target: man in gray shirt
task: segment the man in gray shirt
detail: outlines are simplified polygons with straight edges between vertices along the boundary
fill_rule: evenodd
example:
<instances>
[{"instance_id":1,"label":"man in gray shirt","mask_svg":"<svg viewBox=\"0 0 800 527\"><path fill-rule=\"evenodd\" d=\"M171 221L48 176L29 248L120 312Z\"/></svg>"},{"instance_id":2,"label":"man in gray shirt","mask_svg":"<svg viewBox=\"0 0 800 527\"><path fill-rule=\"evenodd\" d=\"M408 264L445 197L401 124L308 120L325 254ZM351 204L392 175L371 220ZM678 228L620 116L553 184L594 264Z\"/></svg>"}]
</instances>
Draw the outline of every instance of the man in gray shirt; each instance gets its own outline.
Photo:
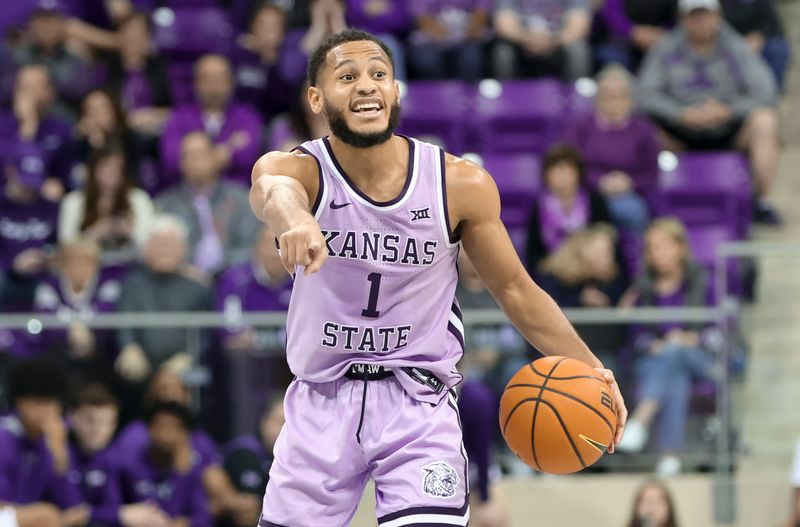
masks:
<instances>
[{"instance_id":1,"label":"man in gray shirt","mask_svg":"<svg viewBox=\"0 0 800 527\"><path fill-rule=\"evenodd\" d=\"M640 88L640 105L661 127L668 137L671 149L712 150L740 149L749 155L754 173L756 196L754 207L756 221L775 224L780 223L780 217L765 200L776 174L779 151L778 134L777 92L774 79L763 60L752 52L744 40L722 20L719 0L679 0L681 24L670 36L660 42L648 55L641 71Z\"/></svg>"},{"instance_id":2,"label":"man in gray shirt","mask_svg":"<svg viewBox=\"0 0 800 527\"><path fill-rule=\"evenodd\" d=\"M588 42L591 25L591 15L588 0L498 0L495 15L495 29L500 40L493 48L494 76L503 79L519 77L557 76L570 81L591 74L591 52Z\"/></svg>"},{"instance_id":3,"label":"man in gray shirt","mask_svg":"<svg viewBox=\"0 0 800 527\"><path fill-rule=\"evenodd\" d=\"M184 136L181 142L181 168L183 184L160 195L156 201L156 206L161 212L177 216L188 226L189 261L196 266L212 274L216 274L230 265L248 261L261 227L260 223L250 210L248 193L241 185L220 179L214 155L214 145L208 134L202 131L195 131Z\"/></svg>"}]
</instances>

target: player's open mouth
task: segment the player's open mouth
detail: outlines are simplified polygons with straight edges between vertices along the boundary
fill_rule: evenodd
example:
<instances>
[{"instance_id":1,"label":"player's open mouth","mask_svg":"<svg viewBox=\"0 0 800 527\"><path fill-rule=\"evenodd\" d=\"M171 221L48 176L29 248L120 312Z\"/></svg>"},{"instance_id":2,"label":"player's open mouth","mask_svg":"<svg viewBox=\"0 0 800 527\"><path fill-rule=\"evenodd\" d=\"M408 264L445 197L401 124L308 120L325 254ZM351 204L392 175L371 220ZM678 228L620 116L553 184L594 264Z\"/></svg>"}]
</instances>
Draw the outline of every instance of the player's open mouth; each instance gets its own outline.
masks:
<instances>
[{"instance_id":1,"label":"player's open mouth","mask_svg":"<svg viewBox=\"0 0 800 527\"><path fill-rule=\"evenodd\" d=\"M373 115L378 113L384 108L380 102L361 102L350 107L352 112L368 115Z\"/></svg>"}]
</instances>

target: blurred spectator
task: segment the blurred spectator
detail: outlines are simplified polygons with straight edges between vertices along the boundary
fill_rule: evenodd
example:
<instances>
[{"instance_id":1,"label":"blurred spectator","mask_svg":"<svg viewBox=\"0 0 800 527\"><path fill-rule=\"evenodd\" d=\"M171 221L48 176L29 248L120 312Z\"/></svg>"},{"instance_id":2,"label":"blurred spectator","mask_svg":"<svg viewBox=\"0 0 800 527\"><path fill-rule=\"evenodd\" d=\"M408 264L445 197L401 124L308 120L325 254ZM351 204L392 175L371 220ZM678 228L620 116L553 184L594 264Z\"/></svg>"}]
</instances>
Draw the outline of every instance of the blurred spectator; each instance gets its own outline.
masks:
<instances>
[{"instance_id":1,"label":"blurred spectator","mask_svg":"<svg viewBox=\"0 0 800 527\"><path fill-rule=\"evenodd\" d=\"M410 30L413 22L409 3L393 0L347 0L346 9L346 19L349 26L367 31L379 37L390 49L394 58L395 67L394 78L403 81L407 80L406 67L406 57L404 45L405 37Z\"/></svg>"},{"instance_id":2,"label":"blurred spectator","mask_svg":"<svg viewBox=\"0 0 800 527\"><path fill-rule=\"evenodd\" d=\"M121 463L109 445L117 428L119 409L118 403L107 387L96 382L82 387L76 405L70 414L71 432L70 446L71 480L77 482L81 491L82 502L90 507L90 526L95 527L168 527L168 516L154 504L145 502L123 505L117 466Z\"/></svg>"},{"instance_id":3,"label":"blurred spectator","mask_svg":"<svg viewBox=\"0 0 800 527\"><path fill-rule=\"evenodd\" d=\"M35 286L49 262L51 245L55 240L58 205L39 196L39 188L45 181L45 162L43 154L39 148L28 144L24 149L17 150L13 158L4 160L4 174L2 190L0 197L0 305L4 311L27 311L31 308Z\"/></svg>"},{"instance_id":4,"label":"blurred spectator","mask_svg":"<svg viewBox=\"0 0 800 527\"><path fill-rule=\"evenodd\" d=\"M212 165L228 179L249 186L252 163L260 154L263 124L257 112L249 106L232 100L234 81L230 62L225 57L218 55L205 55L198 60L195 66L195 87L197 102L177 107L170 116L161 140L161 157L165 172L165 187L177 183L181 166L181 147L184 136L193 131L204 130L212 139L215 145Z\"/></svg>"},{"instance_id":5,"label":"blurred spectator","mask_svg":"<svg viewBox=\"0 0 800 527\"><path fill-rule=\"evenodd\" d=\"M268 228L263 227L253 250L252 260L228 269L220 278L217 285L216 302L217 310L225 313L226 318L233 317L251 311L287 311L293 283L283 266L281 258L275 245L275 235ZM283 350L285 345L285 330L245 327L230 327L224 331L223 346L228 351L252 351L265 352Z\"/></svg>"},{"instance_id":6,"label":"blurred spectator","mask_svg":"<svg viewBox=\"0 0 800 527\"><path fill-rule=\"evenodd\" d=\"M724 18L729 24L746 39L747 43L755 54L762 56L774 74L778 87L783 88L785 76L790 60L790 46L784 34L783 28L773 0L722 0Z\"/></svg>"},{"instance_id":7,"label":"blurred spectator","mask_svg":"<svg viewBox=\"0 0 800 527\"><path fill-rule=\"evenodd\" d=\"M604 199L598 194L588 188L586 182L586 172L582 156L574 147L563 145L555 145L546 155L542 168L544 187L532 205L527 247L527 264L530 272L534 274L541 260L558 248L568 235L588 225L599 222L610 223L611 219Z\"/></svg>"},{"instance_id":8,"label":"blurred spectator","mask_svg":"<svg viewBox=\"0 0 800 527\"><path fill-rule=\"evenodd\" d=\"M617 257L617 237L613 227L603 224L595 224L585 229L575 232L553 253L540 264L540 284L562 308L609 308L617 306L629 285L629 279ZM575 325L581 336L605 365L615 364L617 351L625 344L625 332L622 327L612 324Z\"/></svg>"},{"instance_id":9,"label":"blurred spectator","mask_svg":"<svg viewBox=\"0 0 800 527\"><path fill-rule=\"evenodd\" d=\"M288 112L275 117L272 121L268 132L266 150L271 151L277 150L289 152L299 145L306 141L323 137L330 133L326 119L322 113L314 113L309 105L307 93L308 83L304 83L303 87L299 92Z\"/></svg>"},{"instance_id":10,"label":"blurred spectator","mask_svg":"<svg viewBox=\"0 0 800 527\"><path fill-rule=\"evenodd\" d=\"M661 127L667 135L673 149L716 150L736 148L749 153L755 178L756 198L754 205L755 220L767 223L780 223L780 217L765 200L771 188L776 173L779 152L775 81L762 59L754 54L745 41L723 22L718 0L680 0L681 27L651 51L647 57L641 73L640 96L641 106Z\"/></svg>"},{"instance_id":11,"label":"blurred spectator","mask_svg":"<svg viewBox=\"0 0 800 527\"><path fill-rule=\"evenodd\" d=\"M108 85L117 94L128 115L127 122L132 129L142 134L157 135L162 131L172 105L166 61L153 50L150 24L148 16L141 12L132 12L120 21L117 31L119 42L118 53L111 56L108 66Z\"/></svg>"},{"instance_id":12,"label":"blurred spectator","mask_svg":"<svg viewBox=\"0 0 800 527\"><path fill-rule=\"evenodd\" d=\"M650 427L657 419L659 427L656 448L662 456L657 466L657 472L667 475L679 472L681 465L677 455L683 447L693 380L713 379L712 368L714 360L701 338L701 326L669 321L634 329L634 346L638 356L634 368L639 394L638 401L627 423L624 436L617 448L621 451L639 451L647 444ZM648 307L701 307L709 304L709 288L705 271L693 261L685 229L678 219L662 218L653 221L645 236L645 270L621 304Z\"/></svg>"},{"instance_id":13,"label":"blurred spectator","mask_svg":"<svg viewBox=\"0 0 800 527\"><path fill-rule=\"evenodd\" d=\"M13 98L13 113L0 114L0 153L4 150L12 152L16 149L23 148L33 143L43 150L46 178L41 187L41 194L51 201L57 201L63 195L65 186L71 185L70 174L74 163L71 150L72 125L58 115L55 94L48 71L43 65L30 65L20 69L16 77Z\"/></svg>"},{"instance_id":14,"label":"blurred spectator","mask_svg":"<svg viewBox=\"0 0 800 527\"><path fill-rule=\"evenodd\" d=\"M415 17L417 29L410 37L409 67L416 78L427 79L438 79L452 77L467 81L475 82L482 78L484 71L484 48L488 34L488 19L492 3L488 0L419 0L412 3L412 12Z\"/></svg>"},{"instance_id":15,"label":"blurred spectator","mask_svg":"<svg viewBox=\"0 0 800 527\"><path fill-rule=\"evenodd\" d=\"M55 314L70 321L70 325L66 330L50 329L30 337L38 351L50 350L63 353L75 360L101 359L113 349L113 334L108 330L93 330L88 328L86 323L99 313L113 312L120 295L120 282L114 279L103 279L100 274L100 250L96 243L88 240L75 240L60 247L57 258L56 275L41 282L36 289L34 304L34 311L42 313Z\"/></svg>"},{"instance_id":16,"label":"blurred spectator","mask_svg":"<svg viewBox=\"0 0 800 527\"><path fill-rule=\"evenodd\" d=\"M49 70L58 93L62 100L76 107L91 85L96 81L93 66L66 47L66 21L64 9L57 0L53 1L41 0L29 19L29 41L13 50L12 59L18 65L42 64Z\"/></svg>"},{"instance_id":17,"label":"blurred spectator","mask_svg":"<svg viewBox=\"0 0 800 527\"><path fill-rule=\"evenodd\" d=\"M303 24L307 27L300 43L300 48L306 56L310 56L313 52L327 37L339 33L347 28L347 23L345 19L345 0L307 0L307 9L311 24ZM299 1L294 10L302 10L303 5Z\"/></svg>"},{"instance_id":18,"label":"blurred spectator","mask_svg":"<svg viewBox=\"0 0 800 527\"><path fill-rule=\"evenodd\" d=\"M495 15L495 29L500 40L493 48L493 61L495 76L501 79L536 76L554 76L572 80L590 75L591 66L591 51L587 41L592 23L588 0L498 0Z\"/></svg>"},{"instance_id":19,"label":"blurred spectator","mask_svg":"<svg viewBox=\"0 0 800 527\"><path fill-rule=\"evenodd\" d=\"M645 117L633 113L633 77L621 66L609 66L598 74L598 90L596 98L594 115L586 115L571 123L566 130L563 140L580 151L586 165L587 179L591 188L600 192L606 200L610 214L617 225L642 235L649 219L648 202L653 199L658 177L658 156L660 148L656 131Z\"/></svg>"},{"instance_id":20,"label":"blurred spectator","mask_svg":"<svg viewBox=\"0 0 800 527\"><path fill-rule=\"evenodd\" d=\"M285 34L285 12L279 7L270 3L263 3L254 13L250 26L250 32L240 37L238 51L235 58L236 72L236 99L252 106L260 112L263 123L269 123L274 116L288 110L305 76L305 58L292 53L296 49L286 45Z\"/></svg>"},{"instance_id":21,"label":"blurred spectator","mask_svg":"<svg viewBox=\"0 0 800 527\"><path fill-rule=\"evenodd\" d=\"M143 190L133 187L125 168L126 159L120 150L107 149L95 152L90 160L88 177L84 189L71 192L62 200L58 223L58 237L60 243L68 243L81 238L87 238L99 244L102 250L101 260L104 265L117 265L129 263L138 255L138 249L144 244L154 216L154 207L149 197Z\"/></svg>"},{"instance_id":22,"label":"blurred spectator","mask_svg":"<svg viewBox=\"0 0 800 527\"><path fill-rule=\"evenodd\" d=\"M630 520L626 527L678 527L677 514L671 494L668 489L661 481L648 481L639 488L635 497Z\"/></svg>"},{"instance_id":23,"label":"blurred spectator","mask_svg":"<svg viewBox=\"0 0 800 527\"><path fill-rule=\"evenodd\" d=\"M163 215L155 219L143 251L144 264L129 273L122 285L122 290L118 306L118 312L208 311L212 308L211 292L205 284L185 272L184 261L187 248L187 231L183 223L175 217ZM117 333L121 351L116 361L116 368L123 377L135 383L140 382L155 368L167 361L176 364L186 365L191 363L189 344L185 328L124 328Z\"/></svg>"},{"instance_id":24,"label":"blurred spectator","mask_svg":"<svg viewBox=\"0 0 800 527\"><path fill-rule=\"evenodd\" d=\"M192 418L186 406L173 402L154 403L147 411L145 420L148 428L148 443L146 447L126 454L120 461L120 478L123 502L142 504L147 503L157 506L169 519L165 525L169 527L187 526L196 527L209 527L213 524L208 507L208 498L203 488L201 467L193 457L189 438L192 427Z\"/></svg>"},{"instance_id":25,"label":"blurred spectator","mask_svg":"<svg viewBox=\"0 0 800 527\"><path fill-rule=\"evenodd\" d=\"M79 490L68 476L70 463L66 425L62 416L63 402L66 397L67 381L64 373L57 364L45 359L36 359L18 363L14 368L10 377L10 397L14 412L0 419L0 502L24 505L50 502L60 509L60 526L83 526L89 518L89 509L80 503Z\"/></svg>"},{"instance_id":26,"label":"blurred spectator","mask_svg":"<svg viewBox=\"0 0 800 527\"><path fill-rule=\"evenodd\" d=\"M633 72L637 69L645 53L661 40L675 24L677 7L677 0L650 0L644 3L639 0L604 0L598 14L599 30L603 35L602 41L594 49L600 67L615 63L622 64Z\"/></svg>"},{"instance_id":27,"label":"blurred spectator","mask_svg":"<svg viewBox=\"0 0 800 527\"><path fill-rule=\"evenodd\" d=\"M208 497L210 511L213 517L219 520L232 520L236 526L248 527L256 523L260 509L260 501L250 496L237 492L225 471L217 445L203 430L196 428L191 431L189 439L191 453L194 465L201 473L202 484ZM190 404L190 392L179 375L178 370L170 365L165 365L156 373L143 400L146 406L172 403L188 408ZM146 423L139 420L131 423L120 433L113 447L116 452L126 455L146 449L149 442Z\"/></svg>"},{"instance_id":28,"label":"blurred spectator","mask_svg":"<svg viewBox=\"0 0 800 527\"><path fill-rule=\"evenodd\" d=\"M164 187L155 170L154 156L155 148L151 149L146 138L136 133L128 127L125 114L116 95L102 89L95 89L86 96L81 107L81 116L74 133L78 158L87 162L98 152L106 150L117 150L124 154L126 162L125 166L127 178L151 193ZM72 180L80 180L80 184L85 184L85 173L75 171Z\"/></svg>"},{"instance_id":29,"label":"blurred spectator","mask_svg":"<svg viewBox=\"0 0 800 527\"><path fill-rule=\"evenodd\" d=\"M476 325L465 328L465 356L460 368L464 373L465 377L483 381L491 387L495 393L500 393L511 376L522 366L530 361L527 355L525 342L511 324ZM461 251L458 259L459 279L456 294L460 307L464 309L487 309L496 307L496 303L484 284L465 252Z\"/></svg>"},{"instance_id":30,"label":"blurred spectator","mask_svg":"<svg viewBox=\"0 0 800 527\"><path fill-rule=\"evenodd\" d=\"M265 404L258 423L257 434L253 436L243 436L235 438L229 442L225 449L225 470L238 490L261 498L268 481L270 468L274 457L273 452L274 446L285 420L283 404L284 393L279 393L268 399Z\"/></svg>"},{"instance_id":31,"label":"blurred spectator","mask_svg":"<svg viewBox=\"0 0 800 527\"><path fill-rule=\"evenodd\" d=\"M496 428L498 399L489 387L474 379L468 379L459 386L458 408L463 428L463 441L469 463L470 477L472 488L471 499L470 524L476 527L511 527L510 516L498 494L498 489L492 485L499 475L499 467L492 462L491 451Z\"/></svg>"},{"instance_id":32,"label":"blurred spectator","mask_svg":"<svg viewBox=\"0 0 800 527\"><path fill-rule=\"evenodd\" d=\"M786 527L798 527L800 524L800 440L796 445L790 470L789 481L792 488L792 494L790 500L790 512L789 519L786 523Z\"/></svg>"},{"instance_id":33,"label":"blurred spectator","mask_svg":"<svg viewBox=\"0 0 800 527\"><path fill-rule=\"evenodd\" d=\"M197 267L213 274L221 271L223 267L247 261L261 225L250 209L248 193L240 185L220 179L214 161L214 146L209 136L203 132L193 132L185 135L181 143L181 167L184 184L160 195L156 200L157 208L162 212L179 217L188 228L189 258Z\"/></svg>"}]
</instances>

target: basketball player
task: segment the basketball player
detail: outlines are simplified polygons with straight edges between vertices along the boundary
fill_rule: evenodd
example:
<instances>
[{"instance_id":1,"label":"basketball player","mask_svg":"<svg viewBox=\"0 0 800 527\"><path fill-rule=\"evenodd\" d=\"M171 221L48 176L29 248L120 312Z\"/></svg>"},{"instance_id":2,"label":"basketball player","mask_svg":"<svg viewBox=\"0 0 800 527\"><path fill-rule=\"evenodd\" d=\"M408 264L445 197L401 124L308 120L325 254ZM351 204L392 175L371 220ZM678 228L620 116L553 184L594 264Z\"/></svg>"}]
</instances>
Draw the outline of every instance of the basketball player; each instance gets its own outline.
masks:
<instances>
[{"instance_id":1,"label":"basketball player","mask_svg":"<svg viewBox=\"0 0 800 527\"><path fill-rule=\"evenodd\" d=\"M499 193L490 175L476 165L445 153L436 146L393 134L399 120L399 88L394 79L392 54L383 42L366 32L347 30L329 38L313 53L308 67L310 108L327 119L331 136L305 143L291 153L270 152L257 161L252 172L251 207L277 235L284 265L295 277L287 325L287 361L296 378L285 395L286 422L278 438L264 500L260 527L335 527L349 525L369 478L375 481L379 526L466 525L469 518L467 468L456 405L451 389L462 379L454 367L464 351L460 308L454 298L457 280L456 257L462 245L490 291L520 332L541 352L573 357L598 368L612 388L620 420L614 441L620 440L627 412L613 376L585 346L554 302L528 277L501 222Z\"/></svg>"}]
</instances>

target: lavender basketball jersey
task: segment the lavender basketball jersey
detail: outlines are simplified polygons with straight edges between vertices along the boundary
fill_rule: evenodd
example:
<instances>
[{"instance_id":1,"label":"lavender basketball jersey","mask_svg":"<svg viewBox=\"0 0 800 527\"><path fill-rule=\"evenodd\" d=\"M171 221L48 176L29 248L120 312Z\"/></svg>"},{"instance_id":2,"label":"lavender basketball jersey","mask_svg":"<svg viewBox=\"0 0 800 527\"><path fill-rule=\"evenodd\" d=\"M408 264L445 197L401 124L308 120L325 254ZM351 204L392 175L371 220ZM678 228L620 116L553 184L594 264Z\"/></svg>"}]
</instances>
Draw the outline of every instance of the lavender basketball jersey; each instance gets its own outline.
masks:
<instances>
[{"instance_id":1,"label":"lavender basketball jersey","mask_svg":"<svg viewBox=\"0 0 800 527\"><path fill-rule=\"evenodd\" d=\"M361 192L346 175L337 161L326 138L307 142L298 148L317 159L320 176L320 188L313 212L327 241L328 259L319 272L307 277L297 272L288 314L287 357L292 372L300 378L312 382L327 382L341 377L352 363L376 364L393 369L406 390L418 400L437 402L445 395L414 381L400 367L416 367L430 370L450 388L462 379L454 367L463 353L463 329L458 306L455 300L457 243L452 240L447 214L443 151L436 146L409 138L409 169L405 185L400 195L390 202L378 203Z\"/></svg>"}]
</instances>

